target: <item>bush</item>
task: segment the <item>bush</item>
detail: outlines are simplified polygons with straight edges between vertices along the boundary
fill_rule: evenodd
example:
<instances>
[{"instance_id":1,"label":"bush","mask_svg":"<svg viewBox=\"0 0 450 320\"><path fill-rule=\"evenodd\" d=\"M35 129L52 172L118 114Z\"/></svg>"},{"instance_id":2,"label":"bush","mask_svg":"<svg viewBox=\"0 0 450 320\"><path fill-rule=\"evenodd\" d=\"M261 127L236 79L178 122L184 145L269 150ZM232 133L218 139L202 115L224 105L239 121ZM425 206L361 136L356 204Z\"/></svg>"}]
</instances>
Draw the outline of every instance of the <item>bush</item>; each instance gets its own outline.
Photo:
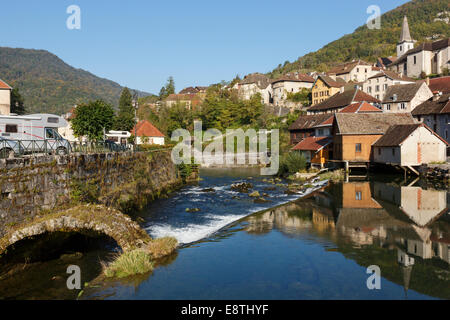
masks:
<instances>
[{"instance_id":1,"label":"bush","mask_svg":"<svg viewBox=\"0 0 450 320\"><path fill-rule=\"evenodd\" d=\"M283 155L280 160L279 173L280 174L277 175L286 177L293 174L305 169L307 165L306 158L298 152L290 152L290 153Z\"/></svg>"},{"instance_id":2,"label":"bush","mask_svg":"<svg viewBox=\"0 0 450 320\"><path fill-rule=\"evenodd\" d=\"M104 275L108 278L124 278L135 275L141 274L145 274L152 271L155 266L151 260L151 254L141 249L137 249L132 251L126 252L119 256L117 256L115 260L108 265L103 264L103 269Z\"/></svg>"},{"instance_id":3,"label":"bush","mask_svg":"<svg viewBox=\"0 0 450 320\"><path fill-rule=\"evenodd\" d=\"M175 238L171 237L164 237L166 238L162 238L154 240L149 244L148 248L153 258L156 259L166 256L174 252L178 245L178 241Z\"/></svg>"}]
</instances>

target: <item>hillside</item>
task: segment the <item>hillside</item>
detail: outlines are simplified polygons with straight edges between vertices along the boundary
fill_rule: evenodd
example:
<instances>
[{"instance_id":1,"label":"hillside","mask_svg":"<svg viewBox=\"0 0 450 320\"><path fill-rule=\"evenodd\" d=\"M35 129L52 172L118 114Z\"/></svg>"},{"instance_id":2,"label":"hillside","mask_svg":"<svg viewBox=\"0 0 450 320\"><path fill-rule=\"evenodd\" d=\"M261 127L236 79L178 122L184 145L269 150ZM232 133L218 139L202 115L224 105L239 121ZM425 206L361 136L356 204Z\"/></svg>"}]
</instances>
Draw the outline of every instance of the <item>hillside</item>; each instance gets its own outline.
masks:
<instances>
[{"instance_id":1,"label":"hillside","mask_svg":"<svg viewBox=\"0 0 450 320\"><path fill-rule=\"evenodd\" d=\"M69 110L74 105L91 100L102 99L116 106L123 88L118 84L112 81L98 77L84 70L71 67L55 55L43 50L35 50L0 47L0 78L12 86L17 87L23 97L28 112L45 112L61 114ZM147 93L139 92L140 96L148 95Z\"/></svg>"},{"instance_id":2,"label":"hillside","mask_svg":"<svg viewBox=\"0 0 450 320\"><path fill-rule=\"evenodd\" d=\"M439 21L438 18L450 17L450 2L447 0L414 0L382 15L381 20L382 25L380 30L369 30L366 25L357 28L352 34L346 35L315 52L310 53L300 58L296 61L292 63L285 63L285 65L280 65L269 74L273 77L277 77L282 74L296 70L307 71L313 70L326 71L330 66L355 59L361 59L371 62L375 62L377 57L396 55L396 45L400 37L402 21L405 14L408 18L412 37L420 42L446 37L450 37L450 24L445 21ZM442 12L442 16L437 16Z\"/></svg>"}]
</instances>

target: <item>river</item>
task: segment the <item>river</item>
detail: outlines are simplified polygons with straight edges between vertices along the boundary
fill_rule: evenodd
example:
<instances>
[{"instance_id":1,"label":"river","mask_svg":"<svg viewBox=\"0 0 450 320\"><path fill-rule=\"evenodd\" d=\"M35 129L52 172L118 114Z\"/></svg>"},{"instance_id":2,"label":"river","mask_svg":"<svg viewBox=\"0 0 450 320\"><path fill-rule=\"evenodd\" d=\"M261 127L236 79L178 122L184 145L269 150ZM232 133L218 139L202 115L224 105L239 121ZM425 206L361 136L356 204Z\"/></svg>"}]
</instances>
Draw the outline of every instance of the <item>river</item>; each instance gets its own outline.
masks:
<instances>
[{"instance_id":1,"label":"river","mask_svg":"<svg viewBox=\"0 0 450 320\"><path fill-rule=\"evenodd\" d=\"M367 181L354 181L332 184L303 198L285 193L284 183L272 184L252 169L209 169L200 171L202 180L197 184L187 186L165 199L157 200L135 217L152 237L174 236L182 244L175 254L161 261L152 273L120 281L97 282L83 291L82 299L450 299L450 217L448 213L447 192L427 188L418 183L408 186L398 177L371 178ZM106 239L80 247L80 241L71 239L65 252L57 252L44 262L26 264L11 260L7 263L24 269L10 276L3 274L0 278L0 297L8 299L75 299L79 293L67 290L65 268L69 263L80 265L84 283L95 279L101 270L100 261L106 260L115 246ZM248 195L230 191L230 185L237 182L249 182L262 194L267 192L270 202L256 204ZM367 267L377 265L381 272L381 289L369 291ZM62 253L83 251L83 256L59 258ZM199 212L186 212L197 207Z\"/></svg>"}]
</instances>

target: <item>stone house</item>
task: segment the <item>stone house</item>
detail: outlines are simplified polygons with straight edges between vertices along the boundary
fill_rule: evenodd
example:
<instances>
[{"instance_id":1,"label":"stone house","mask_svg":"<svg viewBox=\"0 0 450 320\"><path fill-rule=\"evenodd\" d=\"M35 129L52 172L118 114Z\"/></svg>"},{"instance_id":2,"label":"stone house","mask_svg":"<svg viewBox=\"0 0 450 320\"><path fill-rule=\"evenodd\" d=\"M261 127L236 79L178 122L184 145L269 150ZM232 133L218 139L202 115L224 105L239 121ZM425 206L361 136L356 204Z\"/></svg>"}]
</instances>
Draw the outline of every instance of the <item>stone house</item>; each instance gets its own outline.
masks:
<instances>
[{"instance_id":1,"label":"stone house","mask_svg":"<svg viewBox=\"0 0 450 320\"><path fill-rule=\"evenodd\" d=\"M311 137L316 135L316 132L320 136L326 136L330 135L331 130L328 128L321 128L324 130L322 133L318 127L329 122L333 123L333 116L329 114L318 114L316 115L302 115L289 127L290 137L290 141L292 145L296 145L301 141L306 138ZM317 132L315 131L317 127Z\"/></svg>"},{"instance_id":2,"label":"stone house","mask_svg":"<svg viewBox=\"0 0 450 320\"><path fill-rule=\"evenodd\" d=\"M408 84L399 85L395 85L388 87L384 98L382 104L382 108L384 112L389 113L410 113L419 105L433 96L432 92L427 85L425 81L419 81L414 83Z\"/></svg>"},{"instance_id":3,"label":"stone house","mask_svg":"<svg viewBox=\"0 0 450 320\"><path fill-rule=\"evenodd\" d=\"M294 94L299 92L303 89L312 89L315 79L305 74L295 74L293 75L287 75L272 81L271 85L272 87L272 103L276 106L280 106L285 105L287 98L289 93Z\"/></svg>"},{"instance_id":4,"label":"stone house","mask_svg":"<svg viewBox=\"0 0 450 320\"><path fill-rule=\"evenodd\" d=\"M384 100L388 87L394 85L415 83L415 80L408 78L404 76L401 76L392 71L385 70L381 70L380 72L373 76L367 79L362 85L363 91L374 97L379 100Z\"/></svg>"},{"instance_id":5,"label":"stone house","mask_svg":"<svg viewBox=\"0 0 450 320\"><path fill-rule=\"evenodd\" d=\"M446 69L450 69L450 38L440 40L432 42L423 43L416 47L415 46L416 41L411 38L407 17L405 15L400 42L397 45L397 53L398 59L386 67L391 70L409 77L419 78L422 73L428 74L441 74Z\"/></svg>"},{"instance_id":6,"label":"stone house","mask_svg":"<svg viewBox=\"0 0 450 320\"><path fill-rule=\"evenodd\" d=\"M334 113L339 112L343 109L352 104L360 102L366 102L374 104L379 104L382 102L359 89L358 87L347 90L341 89L339 93L337 93L324 101L318 104L314 105L307 110L308 114Z\"/></svg>"},{"instance_id":7,"label":"stone house","mask_svg":"<svg viewBox=\"0 0 450 320\"><path fill-rule=\"evenodd\" d=\"M0 115L10 115L11 99L11 94L12 88L6 83L0 79Z\"/></svg>"},{"instance_id":8,"label":"stone house","mask_svg":"<svg viewBox=\"0 0 450 320\"><path fill-rule=\"evenodd\" d=\"M184 105L187 109L191 110L195 110L202 102L203 101L203 97L201 95L197 94L170 94L164 101L167 107L172 107L175 105L180 104Z\"/></svg>"},{"instance_id":9,"label":"stone house","mask_svg":"<svg viewBox=\"0 0 450 320\"><path fill-rule=\"evenodd\" d=\"M339 78L344 80L346 82L363 82L376 73L381 69L377 68L373 68L371 64L367 62L360 60L354 60L354 61L338 65L330 70L329 69L328 75L335 79Z\"/></svg>"},{"instance_id":10,"label":"stone house","mask_svg":"<svg viewBox=\"0 0 450 320\"><path fill-rule=\"evenodd\" d=\"M397 125L391 126L388 130L378 141L373 144L373 161L376 163L404 166L419 166L423 164L429 164L433 162L445 162L447 158L447 149L448 143L427 126L424 124L408 124L406 125Z\"/></svg>"},{"instance_id":11,"label":"stone house","mask_svg":"<svg viewBox=\"0 0 450 320\"><path fill-rule=\"evenodd\" d=\"M333 128L333 150L334 160L338 160L348 162L356 162L369 163L373 158L372 149L372 145L386 133L391 126L402 124L414 124L414 119L410 114L362 113L336 113Z\"/></svg>"},{"instance_id":12,"label":"stone house","mask_svg":"<svg viewBox=\"0 0 450 320\"><path fill-rule=\"evenodd\" d=\"M240 98L244 100L250 100L252 96L258 93L261 94L263 104L269 104L273 102L272 93L272 88L270 84L270 81L268 77L262 74L258 73L254 73L249 75L248 75L239 83L234 87L238 90Z\"/></svg>"},{"instance_id":13,"label":"stone house","mask_svg":"<svg viewBox=\"0 0 450 320\"><path fill-rule=\"evenodd\" d=\"M416 107L412 112L413 117L420 123L424 123L440 136L450 143L450 93L444 94L436 93L433 97Z\"/></svg>"},{"instance_id":14,"label":"stone house","mask_svg":"<svg viewBox=\"0 0 450 320\"><path fill-rule=\"evenodd\" d=\"M341 88L343 88L347 83L343 80L339 78L334 79L326 75L319 75L313 85L312 90L312 104L313 106L322 102L326 100L337 93L341 92Z\"/></svg>"}]
</instances>

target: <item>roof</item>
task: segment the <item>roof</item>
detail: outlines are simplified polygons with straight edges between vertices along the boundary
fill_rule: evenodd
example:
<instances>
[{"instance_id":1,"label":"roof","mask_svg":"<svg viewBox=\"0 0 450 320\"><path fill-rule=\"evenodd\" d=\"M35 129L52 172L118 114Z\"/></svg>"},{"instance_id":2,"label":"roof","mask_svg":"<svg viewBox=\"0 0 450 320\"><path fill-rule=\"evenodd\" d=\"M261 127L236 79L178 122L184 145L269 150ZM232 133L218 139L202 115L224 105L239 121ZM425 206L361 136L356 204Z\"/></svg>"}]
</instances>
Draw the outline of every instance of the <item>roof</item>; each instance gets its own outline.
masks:
<instances>
[{"instance_id":1,"label":"roof","mask_svg":"<svg viewBox=\"0 0 450 320\"><path fill-rule=\"evenodd\" d=\"M389 86L387 90L384 98L383 103L402 102L410 102L416 95L420 88L424 85L424 81L420 81L410 84L404 84ZM394 95L398 96L394 101Z\"/></svg>"},{"instance_id":2,"label":"roof","mask_svg":"<svg viewBox=\"0 0 450 320\"><path fill-rule=\"evenodd\" d=\"M437 51L445 48L450 46L450 38L446 38L448 39L437 40L439 41L423 43L412 49L411 49L404 54L395 61L388 66L394 66L398 64L402 63L406 61L409 55L423 51Z\"/></svg>"},{"instance_id":3,"label":"roof","mask_svg":"<svg viewBox=\"0 0 450 320\"><path fill-rule=\"evenodd\" d=\"M450 113L450 93L441 96L440 98L436 99L434 97L424 102L416 107L412 112L412 116L417 116L435 114L443 114Z\"/></svg>"},{"instance_id":4,"label":"roof","mask_svg":"<svg viewBox=\"0 0 450 320\"><path fill-rule=\"evenodd\" d=\"M361 60L355 60L355 61L344 63L336 66L330 70L329 71L328 73L330 74L334 74L339 75L348 73L352 71L356 66L361 65L367 66L371 66L371 64Z\"/></svg>"},{"instance_id":5,"label":"roof","mask_svg":"<svg viewBox=\"0 0 450 320\"><path fill-rule=\"evenodd\" d=\"M286 75L272 81L272 85L273 83L284 82L303 82L314 83L315 81L316 80L312 77L308 75L304 74L297 74L295 75Z\"/></svg>"},{"instance_id":6,"label":"roof","mask_svg":"<svg viewBox=\"0 0 450 320\"><path fill-rule=\"evenodd\" d=\"M299 151L318 151L328 145L332 142L332 138L328 137L308 137L299 142L294 148L293 146L292 150Z\"/></svg>"},{"instance_id":7,"label":"roof","mask_svg":"<svg viewBox=\"0 0 450 320\"><path fill-rule=\"evenodd\" d=\"M131 133L134 134L136 131L136 136L141 137L164 137L164 134L163 134L152 124L147 120L143 120L138 122L136 126L132 129Z\"/></svg>"},{"instance_id":8,"label":"roof","mask_svg":"<svg viewBox=\"0 0 450 320\"><path fill-rule=\"evenodd\" d=\"M378 147L395 147L400 145L415 131L420 127L424 127L445 143L448 144L447 142L434 132L430 128L424 124L409 124L407 125L397 125L391 126L388 130L373 146Z\"/></svg>"},{"instance_id":9,"label":"roof","mask_svg":"<svg viewBox=\"0 0 450 320\"><path fill-rule=\"evenodd\" d=\"M414 120L411 114L407 113L400 113L396 114L392 113L336 113L335 116L337 128L337 134L346 135L383 135L392 125L410 124L414 124Z\"/></svg>"},{"instance_id":10,"label":"roof","mask_svg":"<svg viewBox=\"0 0 450 320\"><path fill-rule=\"evenodd\" d=\"M309 108L308 111L321 111L342 108L348 106L353 103L357 102L361 102L380 103L379 100L364 92L356 88L351 89L353 90L344 91L343 93L338 93L334 95L328 99L320 103Z\"/></svg>"},{"instance_id":11,"label":"roof","mask_svg":"<svg viewBox=\"0 0 450 320\"><path fill-rule=\"evenodd\" d=\"M442 77L430 79L429 82L429 87L432 92L441 92L445 94L448 93L450 93L450 76L445 76L447 77Z\"/></svg>"},{"instance_id":12,"label":"roof","mask_svg":"<svg viewBox=\"0 0 450 320\"><path fill-rule=\"evenodd\" d=\"M340 113L372 113L374 112L380 113L384 112L380 109L366 102L359 102L350 105L341 110Z\"/></svg>"},{"instance_id":13,"label":"roof","mask_svg":"<svg viewBox=\"0 0 450 320\"><path fill-rule=\"evenodd\" d=\"M0 79L0 90L3 89L11 90L12 88L5 82Z\"/></svg>"},{"instance_id":14,"label":"roof","mask_svg":"<svg viewBox=\"0 0 450 320\"><path fill-rule=\"evenodd\" d=\"M256 84L260 89L264 89L268 87L270 83L270 81L268 77L262 74L258 73L254 73L246 76L245 77L240 83L241 85Z\"/></svg>"},{"instance_id":15,"label":"roof","mask_svg":"<svg viewBox=\"0 0 450 320\"><path fill-rule=\"evenodd\" d=\"M379 65L383 66L384 67L394 62L395 60L396 62L397 57L392 57L392 56L390 57L382 57L377 59Z\"/></svg>"},{"instance_id":16,"label":"roof","mask_svg":"<svg viewBox=\"0 0 450 320\"><path fill-rule=\"evenodd\" d=\"M195 94L199 93L199 90L197 88L191 87L187 87L189 88L186 88L179 92L179 94Z\"/></svg>"},{"instance_id":17,"label":"roof","mask_svg":"<svg viewBox=\"0 0 450 320\"><path fill-rule=\"evenodd\" d=\"M317 79L316 78L316 83L320 78L328 87L339 88L340 88L346 85L347 84L346 81L340 78L338 78L335 80L329 76L325 75L319 75Z\"/></svg>"},{"instance_id":18,"label":"roof","mask_svg":"<svg viewBox=\"0 0 450 320\"><path fill-rule=\"evenodd\" d=\"M415 82L415 80L411 78L404 76L400 75L395 72L387 70L380 70L382 71L378 73L373 76L368 78L369 79L373 79L381 77L385 77L385 76L394 80L405 81Z\"/></svg>"},{"instance_id":19,"label":"roof","mask_svg":"<svg viewBox=\"0 0 450 320\"><path fill-rule=\"evenodd\" d=\"M312 129L317 126L322 125L326 122L327 122L331 119L331 123L332 125L333 115L327 114L321 114L317 115L301 115L289 128L290 131L299 130L305 130Z\"/></svg>"},{"instance_id":20,"label":"roof","mask_svg":"<svg viewBox=\"0 0 450 320\"><path fill-rule=\"evenodd\" d=\"M171 94L164 100L167 101L198 101L202 99L196 94Z\"/></svg>"}]
</instances>

